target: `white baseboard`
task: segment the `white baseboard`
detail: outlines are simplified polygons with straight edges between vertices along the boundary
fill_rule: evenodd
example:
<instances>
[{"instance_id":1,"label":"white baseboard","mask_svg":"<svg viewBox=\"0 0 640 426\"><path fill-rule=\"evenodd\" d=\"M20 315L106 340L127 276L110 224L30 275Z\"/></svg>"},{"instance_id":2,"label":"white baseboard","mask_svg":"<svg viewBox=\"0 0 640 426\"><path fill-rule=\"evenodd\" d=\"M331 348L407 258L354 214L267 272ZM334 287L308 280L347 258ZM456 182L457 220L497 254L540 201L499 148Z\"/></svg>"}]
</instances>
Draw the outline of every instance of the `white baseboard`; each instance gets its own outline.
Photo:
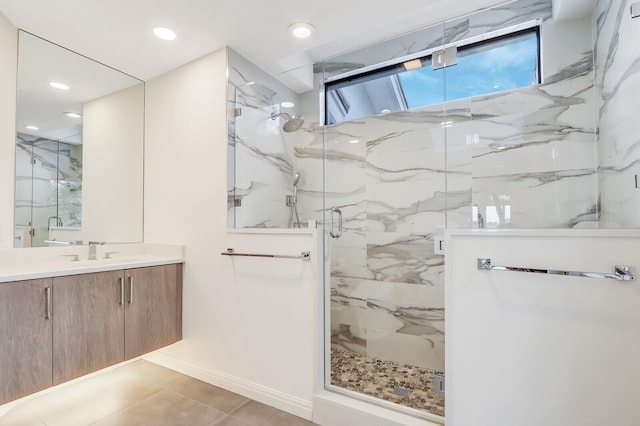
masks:
<instances>
[{"instance_id":1,"label":"white baseboard","mask_svg":"<svg viewBox=\"0 0 640 426\"><path fill-rule=\"evenodd\" d=\"M219 372L205 370L166 353L161 350L144 355L142 358L205 382L279 409L307 420L311 420L313 412L312 407L312 402L295 397L258 384Z\"/></svg>"}]
</instances>

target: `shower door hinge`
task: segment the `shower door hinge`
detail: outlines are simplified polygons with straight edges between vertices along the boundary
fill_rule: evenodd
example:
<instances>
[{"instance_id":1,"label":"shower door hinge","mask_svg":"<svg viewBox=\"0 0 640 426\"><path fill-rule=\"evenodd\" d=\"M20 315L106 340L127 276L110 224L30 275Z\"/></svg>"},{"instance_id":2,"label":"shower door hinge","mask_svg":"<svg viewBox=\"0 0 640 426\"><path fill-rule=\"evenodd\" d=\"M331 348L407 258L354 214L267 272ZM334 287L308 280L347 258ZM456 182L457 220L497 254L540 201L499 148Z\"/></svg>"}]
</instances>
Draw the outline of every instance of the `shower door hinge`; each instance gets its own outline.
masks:
<instances>
[{"instance_id":1,"label":"shower door hinge","mask_svg":"<svg viewBox=\"0 0 640 426\"><path fill-rule=\"evenodd\" d=\"M431 57L432 61L432 66L433 70L436 70L451 66L457 65L457 46L449 46L447 48L433 52Z\"/></svg>"},{"instance_id":2,"label":"shower door hinge","mask_svg":"<svg viewBox=\"0 0 640 426\"><path fill-rule=\"evenodd\" d=\"M36 164L36 159L37 158L33 157L31 159L31 164L34 165Z\"/></svg>"},{"instance_id":3,"label":"shower door hinge","mask_svg":"<svg viewBox=\"0 0 640 426\"><path fill-rule=\"evenodd\" d=\"M31 228L28 232L28 234L32 237L36 236L35 235L35 228Z\"/></svg>"},{"instance_id":4,"label":"shower door hinge","mask_svg":"<svg viewBox=\"0 0 640 426\"><path fill-rule=\"evenodd\" d=\"M234 111L234 116L237 117L242 115L242 108L235 108Z\"/></svg>"}]
</instances>

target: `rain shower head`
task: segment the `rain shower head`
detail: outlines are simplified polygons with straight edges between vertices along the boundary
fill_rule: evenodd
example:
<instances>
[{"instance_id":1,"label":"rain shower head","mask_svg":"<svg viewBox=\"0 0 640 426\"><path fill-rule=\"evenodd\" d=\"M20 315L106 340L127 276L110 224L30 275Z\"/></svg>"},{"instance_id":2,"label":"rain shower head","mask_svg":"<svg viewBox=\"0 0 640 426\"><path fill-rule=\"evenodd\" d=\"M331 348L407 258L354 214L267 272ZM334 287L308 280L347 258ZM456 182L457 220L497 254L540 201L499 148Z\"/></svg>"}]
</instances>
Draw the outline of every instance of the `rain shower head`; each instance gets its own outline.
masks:
<instances>
[{"instance_id":1,"label":"rain shower head","mask_svg":"<svg viewBox=\"0 0 640 426\"><path fill-rule=\"evenodd\" d=\"M288 133L297 131L304 123L304 120L302 116L291 115L287 113L271 113L271 119L276 121L276 118L281 116L286 118L286 120L282 127L284 132Z\"/></svg>"}]
</instances>

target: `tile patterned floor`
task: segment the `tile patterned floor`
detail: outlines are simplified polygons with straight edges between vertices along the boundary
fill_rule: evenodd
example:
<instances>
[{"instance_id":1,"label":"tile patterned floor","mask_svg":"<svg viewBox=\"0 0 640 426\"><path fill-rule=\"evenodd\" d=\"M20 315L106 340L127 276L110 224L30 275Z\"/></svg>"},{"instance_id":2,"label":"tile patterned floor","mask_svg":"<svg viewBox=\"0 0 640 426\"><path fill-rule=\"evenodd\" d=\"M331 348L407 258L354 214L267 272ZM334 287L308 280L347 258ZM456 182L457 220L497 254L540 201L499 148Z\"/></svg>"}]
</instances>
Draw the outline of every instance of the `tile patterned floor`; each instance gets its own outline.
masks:
<instances>
[{"instance_id":1,"label":"tile patterned floor","mask_svg":"<svg viewBox=\"0 0 640 426\"><path fill-rule=\"evenodd\" d=\"M287 413L149 362L140 360L30 400L18 403L0 419L0 426L145 426L305 426L313 423Z\"/></svg>"},{"instance_id":2,"label":"tile patterned floor","mask_svg":"<svg viewBox=\"0 0 640 426\"><path fill-rule=\"evenodd\" d=\"M331 384L349 390L372 396L405 406L428 412L435 415L444 416L445 401L444 396L435 392L434 385L434 375L439 373L428 369L395 363L365 356L360 354L340 349L331 349Z\"/></svg>"}]
</instances>

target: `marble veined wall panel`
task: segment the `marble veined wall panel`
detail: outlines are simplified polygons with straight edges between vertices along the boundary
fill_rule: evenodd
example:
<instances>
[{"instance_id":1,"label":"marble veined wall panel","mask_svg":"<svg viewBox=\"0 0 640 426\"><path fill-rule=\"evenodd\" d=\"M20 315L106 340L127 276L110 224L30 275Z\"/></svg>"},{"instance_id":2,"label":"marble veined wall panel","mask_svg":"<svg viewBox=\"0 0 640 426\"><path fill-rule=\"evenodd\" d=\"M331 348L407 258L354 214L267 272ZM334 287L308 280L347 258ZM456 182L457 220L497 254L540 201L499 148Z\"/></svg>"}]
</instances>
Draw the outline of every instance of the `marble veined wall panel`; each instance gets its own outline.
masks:
<instances>
[{"instance_id":1,"label":"marble veined wall panel","mask_svg":"<svg viewBox=\"0 0 640 426\"><path fill-rule=\"evenodd\" d=\"M82 160L83 156L82 145L71 144L60 142L58 156L58 177L57 186L58 208L58 215L65 227L80 227L82 224Z\"/></svg>"},{"instance_id":2,"label":"marble veined wall panel","mask_svg":"<svg viewBox=\"0 0 640 426\"><path fill-rule=\"evenodd\" d=\"M479 135L478 144L472 145L472 204L479 206L487 227L540 228L563 228L583 226L594 226L597 221L597 156L595 141L596 128L589 115L593 108L593 104L581 104L576 106L542 110L535 113L498 117L473 122L472 131Z\"/></svg>"},{"instance_id":3,"label":"marble veined wall panel","mask_svg":"<svg viewBox=\"0 0 640 426\"><path fill-rule=\"evenodd\" d=\"M419 286L397 282L382 282L369 280L336 277L332 279L332 343L334 347L366 354L370 356L437 370L444 366L444 305L430 306L428 301L439 300L444 301L444 288L440 286Z\"/></svg>"},{"instance_id":4,"label":"marble veined wall panel","mask_svg":"<svg viewBox=\"0 0 640 426\"><path fill-rule=\"evenodd\" d=\"M17 141L16 150L16 225L27 225L31 223L35 231L33 246L43 246L45 240L49 238L49 217L57 217L61 222L51 220L51 226L80 226L82 209L82 145L74 145L51 140L25 141L30 138L24 135Z\"/></svg>"},{"instance_id":5,"label":"marble veined wall panel","mask_svg":"<svg viewBox=\"0 0 640 426\"><path fill-rule=\"evenodd\" d=\"M227 105L228 113L228 193L229 201L228 226L239 228L254 227L285 228L290 226L291 207L287 205L286 197L293 193L293 174L300 169L294 154L296 146L305 135L303 130L293 133L285 133L282 128L286 120L283 116L272 119L271 113L298 114L298 95L283 84L231 49L228 49L229 72ZM293 103L294 107L290 108L281 105L285 101Z\"/></svg>"},{"instance_id":6,"label":"marble veined wall panel","mask_svg":"<svg viewBox=\"0 0 640 426\"><path fill-rule=\"evenodd\" d=\"M444 227L446 210L445 161L445 134L442 124L443 116L441 107L384 115L325 127L326 158L325 162L326 208L339 207L343 212L344 235L338 239L330 239L331 279L331 321L333 346L385 359L442 371L444 367L443 301L443 256L434 255L433 233L437 227Z\"/></svg>"},{"instance_id":7,"label":"marble veined wall panel","mask_svg":"<svg viewBox=\"0 0 640 426\"><path fill-rule=\"evenodd\" d=\"M640 18L630 19L629 12L632 1L614 0L607 1L599 0L596 7L597 14L596 63L596 83L599 90L599 120L600 124L599 143L599 175L601 206L601 226L607 228L640 228L640 198L636 183L636 176L640 174L640 120L638 120L638 93L640 93L640 50L637 43L640 38Z\"/></svg>"},{"instance_id":8,"label":"marble veined wall panel","mask_svg":"<svg viewBox=\"0 0 640 426\"><path fill-rule=\"evenodd\" d=\"M444 338L443 257L433 253L433 238L437 227L466 228L479 227L478 211L486 227L543 228L598 226L597 165L597 119L594 80L591 16L564 23L551 20L551 1L526 0L513 2L427 29L419 43L411 42L411 34L325 63L330 75L372 62L370 58L411 53L440 43L460 40L533 20L542 20L543 84L477 97L325 127L326 149L326 208L345 207L345 235L340 239L330 241L332 346L439 370L444 368ZM307 150L305 159L314 158Z\"/></svg>"}]
</instances>

